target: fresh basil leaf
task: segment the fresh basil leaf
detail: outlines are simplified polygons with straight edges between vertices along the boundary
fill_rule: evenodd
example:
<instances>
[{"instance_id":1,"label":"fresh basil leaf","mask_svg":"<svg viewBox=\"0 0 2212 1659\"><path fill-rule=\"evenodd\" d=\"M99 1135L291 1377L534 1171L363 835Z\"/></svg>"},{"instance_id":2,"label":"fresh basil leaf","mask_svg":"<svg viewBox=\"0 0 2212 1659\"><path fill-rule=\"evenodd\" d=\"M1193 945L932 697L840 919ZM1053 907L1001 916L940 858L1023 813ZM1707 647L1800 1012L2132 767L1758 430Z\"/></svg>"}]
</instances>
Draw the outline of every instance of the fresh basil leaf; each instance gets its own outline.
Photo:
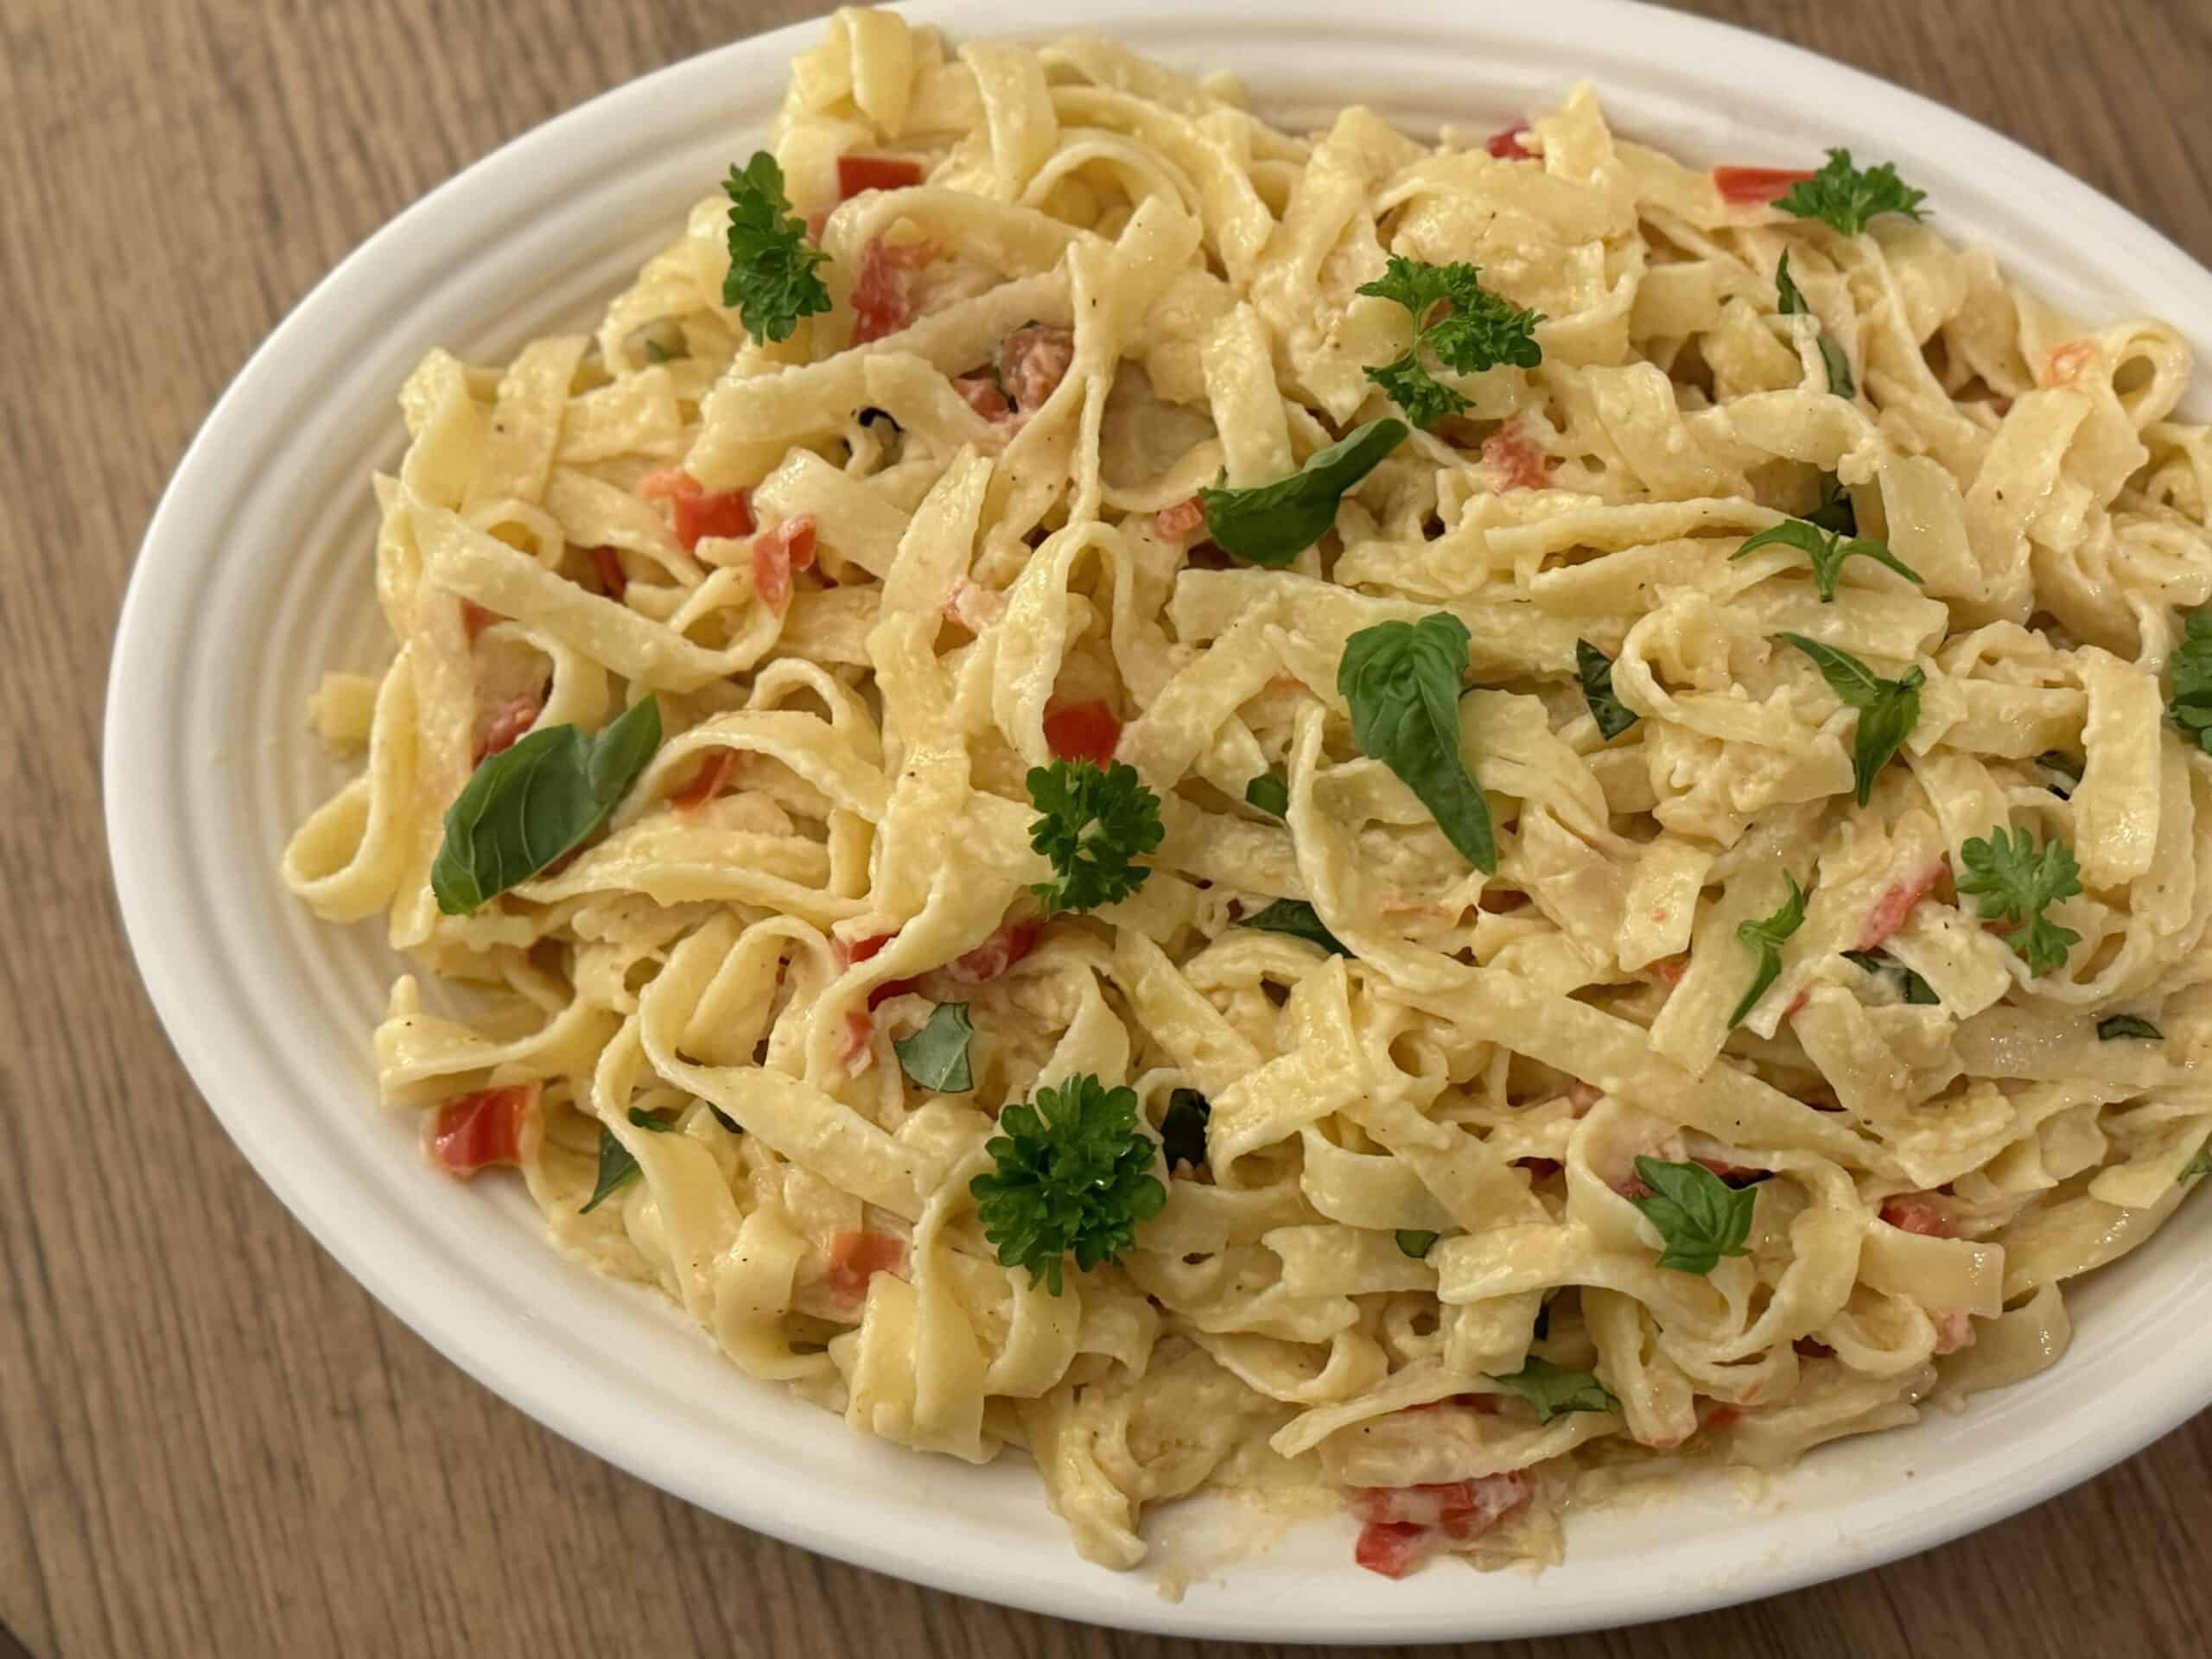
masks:
<instances>
[{"instance_id":1,"label":"fresh basil leaf","mask_svg":"<svg viewBox=\"0 0 2212 1659\"><path fill-rule=\"evenodd\" d=\"M1906 1004L1915 1006L1939 1006L1940 999L1920 975L1884 953L1872 951L1848 950L1841 954L1870 975L1883 976L1894 973L1902 975L1902 996Z\"/></svg>"},{"instance_id":2,"label":"fresh basil leaf","mask_svg":"<svg viewBox=\"0 0 2212 1659\"><path fill-rule=\"evenodd\" d=\"M1403 1255L1415 1260L1424 1259L1440 1237L1438 1231L1421 1230L1397 1230L1395 1235L1396 1244Z\"/></svg>"},{"instance_id":3,"label":"fresh basil leaf","mask_svg":"<svg viewBox=\"0 0 2212 1659\"><path fill-rule=\"evenodd\" d=\"M2156 1025L2138 1016L2122 1014L2108 1016L2100 1020L2096 1027L2099 1039L2105 1041L2127 1039L2163 1041L2163 1033Z\"/></svg>"},{"instance_id":4,"label":"fresh basil leaf","mask_svg":"<svg viewBox=\"0 0 2212 1659\"><path fill-rule=\"evenodd\" d=\"M1302 938L1332 954L1351 957L1355 954L1329 931L1309 902L1286 899L1275 900L1262 910L1241 919L1239 925Z\"/></svg>"},{"instance_id":5,"label":"fresh basil leaf","mask_svg":"<svg viewBox=\"0 0 2212 1659\"><path fill-rule=\"evenodd\" d=\"M1231 556L1246 563L1268 567L1286 566L1322 537L1335 522L1340 499L1403 442L1410 429L1404 422L1387 416L1360 426L1334 445L1313 455L1297 473L1269 483L1245 489L1201 488L1198 493L1211 539Z\"/></svg>"},{"instance_id":6,"label":"fresh basil leaf","mask_svg":"<svg viewBox=\"0 0 2212 1659\"><path fill-rule=\"evenodd\" d=\"M1835 474L1824 472L1820 474L1821 494L1820 504L1813 512L1804 516L1804 521L1821 530L1847 537L1856 537L1858 528L1854 502Z\"/></svg>"},{"instance_id":7,"label":"fresh basil leaf","mask_svg":"<svg viewBox=\"0 0 2212 1659\"><path fill-rule=\"evenodd\" d=\"M2037 765L2056 779L2045 785L2050 791L2063 800L2069 799L2074 790L2078 788L2083 771L2083 763L2062 752L2050 751L2037 756Z\"/></svg>"},{"instance_id":8,"label":"fresh basil leaf","mask_svg":"<svg viewBox=\"0 0 2212 1659\"><path fill-rule=\"evenodd\" d=\"M1776 637L1790 644L1815 663L1827 683L1843 702L1859 710L1853 753L1855 797L1859 806L1867 805L1878 772L1894 757L1916 724L1921 707L1921 689L1925 682L1924 671L1916 664L1897 681L1883 680L1853 655L1799 634L1785 632Z\"/></svg>"},{"instance_id":9,"label":"fresh basil leaf","mask_svg":"<svg viewBox=\"0 0 2212 1659\"><path fill-rule=\"evenodd\" d=\"M1867 556L1918 585L1923 577L1891 553L1885 541L1824 531L1805 519L1791 518L1748 537L1731 557L1732 563L1769 546L1785 546L1805 553L1811 562L1815 588L1822 604L1834 602L1844 563L1852 556Z\"/></svg>"},{"instance_id":10,"label":"fresh basil leaf","mask_svg":"<svg viewBox=\"0 0 2212 1659\"><path fill-rule=\"evenodd\" d=\"M597 1177L594 1191L577 1213L585 1214L593 1211L607 1198L639 1175L639 1166L626 1145L602 1123L600 1133Z\"/></svg>"},{"instance_id":11,"label":"fresh basil leaf","mask_svg":"<svg viewBox=\"0 0 2212 1659\"><path fill-rule=\"evenodd\" d=\"M673 1116L649 1111L632 1106L627 1112L627 1119L632 1125L652 1133L663 1134L675 1132L678 1126Z\"/></svg>"},{"instance_id":12,"label":"fresh basil leaf","mask_svg":"<svg viewBox=\"0 0 2212 1659\"><path fill-rule=\"evenodd\" d=\"M1732 1188L1700 1163L1663 1161L1641 1155L1635 1160L1635 1171L1651 1194L1630 1199L1659 1232L1666 1247L1656 1265L1686 1273L1709 1274L1722 1258L1749 1255L1745 1244L1756 1204L1758 1187Z\"/></svg>"},{"instance_id":13,"label":"fresh basil leaf","mask_svg":"<svg viewBox=\"0 0 2212 1659\"><path fill-rule=\"evenodd\" d=\"M648 339L645 343L644 350L648 364L659 365L672 360L676 354L670 351L657 340Z\"/></svg>"},{"instance_id":14,"label":"fresh basil leaf","mask_svg":"<svg viewBox=\"0 0 2212 1659\"><path fill-rule=\"evenodd\" d=\"M1211 1104L1203 1093L1190 1088L1177 1088L1171 1092L1168 1105L1161 1122L1161 1139L1163 1153L1171 1175L1179 1163L1195 1169L1206 1162L1208 1156L1207 1135Z\"/></svg>"},{"instance_id":15,"label":"fresh basil leaf","mask_svg":"<svg viewBox=\"0 0 2212 1659\"><path fill-rule=\"evenodd\" d=\"M1916 971L1907 969L1904 973L1904 1001L1910 1006L1941 1006L1941 1000L1924 979Z\"/></svg>"},{"instance_id":16,"label":"fresh basil leaf","mask_svg":"<svg viewBox=\"0 0 2212 1659\"><path fill-rule=\"evenodd\" d=\"M902 1071L918 1085L942 1093L964 1093L975 1087L969 1050L973 1033L966 1003L939 1003L922 1027L909 1037L893 1039L893 1046Z\"/></svg>"},{"instance_id":17,"label":"fresh basil leaf","mask_svg":"<svg viewBox=\"0 0 2212 1659\"><path fill-rule=\"evenodd\" d=\"M2183 617L2183 636L2168 660L2172 690L2168 703L2170 715L2189 740L2204 752L2212 753L2212 606L2188 612Z\"/></svg>"},{"instance_id":18,"label":"fresh basil leaf","mask_svg":"<svg viewBox=\"0 0 2212 1659\"><path fill-rule=\"evenodd\" d=\"M1363 753L1386 765L1427 806L1451 843L1483 874L1496 874L1497 855L1487 802L1466 764L1461 747L1459 703L1468 664L1471 636L1457 615L1440 611L1413 623L1395 620L1357 631L1346 640L1337 683L1351 709L1353 740Z\"/></svg>"},{"instance_id":19,"label":"fresh basil leaf","mask_svg":"<svg viewBox=\"0 0 2212 1659\"><path fill-rule=\"evenodd\" d=\"M480 763L444 816L443 841L432 866L431 884L442 912L470 914L492 898L537 874L594 834L618 804L660 743L661 726L657 700L650 694L593 737L568 723L534 732Z\"/></svg>"},{"instance_id":20,"label":"fresh basil leaf","mask_svg":"<svg viewBox=\"0 0 2212 1659\"><path fill-rule=\"evenodd\" d=\"M1288 789L1286 780L1271 772L1256 775L1247 785L1245 794L1247 803L1258 810L1280 818L1287 817L1288 800Z\"/></svg>"},{"instance_id":21,"label":"fresh basil leaf","mask_svg":"<svg viewBox=\"0 0 2212 1659\"><path fill-rule=\"evenodd\" d=\"M1612 689L1612 661L1587 640L1576 640L1577 665L1583 697L1603 738L1609 741L1635 724L1639 716L1619 699Z\"/></svg>"},{"instance_id":22,"label":"fresh basil leaf","mask_svg":"<svg viewBox=\"0 0 2212 1659\"><path fill-rule=\"evenodd\" d=\"M1571 1412L1619 1412L1620 1402L1601 1383L1592 1371L1571 1370L1531 1355L1521 1370L1510 1376L1491 1375L1491 1380L1510 1389L1535 1409L1540 1424L1549 1423L1554 1417Z\"/></svg>"},{"instance_id":23,"label":"fresh basil leaf","mask_svg":"<svg viewBox=\"0 0 2212 1659\"><path fill-rule=\"evenodd\" d=\"M1848 399L1855 397L1856 389L1847 356L1822 327L1817 334L1817 345L1823 361L1832 394ZM1778 264L1777 281L1780 314L1785 315L1808 315L1819 321L1789 272L1789 256L1784 252Z\"/></svg>"},{"instance_id":24,"label":"fresh basil leaf","mask_svg":"<svg viewBox=\"0 0 2212 1659\"><path fill-rule=\"evenodd\" d=\"M1738 928L1739 940L1753 948L1758 956L1754 978L1728 1020L1731 1030L1741 1023L1778 976L1780 969L1779 948L1802 925L1805 916L1805 895L1789 872L1784 871L1789 896L1773 914L1763 919L1744 921Z\"/></svg>"}]
</instances>

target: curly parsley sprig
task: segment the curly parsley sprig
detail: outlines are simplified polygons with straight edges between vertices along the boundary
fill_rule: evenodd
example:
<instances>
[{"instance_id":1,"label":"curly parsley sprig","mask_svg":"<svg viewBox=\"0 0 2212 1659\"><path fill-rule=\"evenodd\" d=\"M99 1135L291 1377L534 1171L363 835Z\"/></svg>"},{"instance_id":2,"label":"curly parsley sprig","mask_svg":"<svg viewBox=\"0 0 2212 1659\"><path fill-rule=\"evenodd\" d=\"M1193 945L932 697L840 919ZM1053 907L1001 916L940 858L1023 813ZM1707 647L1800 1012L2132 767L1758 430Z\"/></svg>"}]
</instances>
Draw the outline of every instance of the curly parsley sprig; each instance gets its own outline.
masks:
<instances>
[{"instance_id":1,"label":"curly parsley sprig","mask_svg":"<svg viewBox=\"0 0 2212 1659\"><path fill-rule=\"evenodd\" d=\"M2177 725L2201 750L2212 753L2212 607L2190 612L2183 616L2184 636L2169 661L2172 686L2167 710Z\"/></svg>"},{"instance_id":2,"label":"curly parsley sprig","mask_svg":"<svg viewBox=\"0 0 2212 1659\"><path fill-rule=\"evenodd\" d=\"M1904 184L1892 162L1861 170L1853 165L1848 149L1828 149L1826 164L1809 179L1800 181L1776 203L1781 209L1801 218L1818 219L1847 237L1861 233L1872 219L1884 213L1897 213L1918 221L1928 194Z\"/></svg>"},{"instance_id":3,"label":"curly parsley sprig","mask_svg":"<svg viewBox=\"0 0 2212 1659\"><path fill-rule=\"evenodd\" d=\"M986 1144L996 1168L971 1180L980 1222L1002 1266L1025 1268L1055 1296L1063 1292L1065 1257L1072 1251L1078 1270L1088 1271L1132 1248L1137 1224L1160 1212L1167 1194L1152 1172L1155 1143L1137 1127L1140 1109L1137 1093L1127 1087L1109 1088L1094 1074L1077 1074L1058 1087L1040 1086L1031 1102L1008 1104L998 1117L999 1134Z\"/></svg>"},{"instance_id":4,"label":"curly parsley sprig","mask_svg":"<svg viewBox=\"0 0 2212 1659\"><path fill-rule=\"evenodd\" d=\"M1968 873L1955 881L1959 893L1980 897L1979 912L1985 920L2009 922L2006 939L2035 976L2063 969L2070 948L2081 939L2079 933L2046 918L2043 912L2054 901L2082 893L2078 866L2066 841L2054 836L2037 850L2024 829L2016 837L2000 826L1987 839L1970 838L1961 847L1961 861Z\"/></svg>"},{"instance_id":5,"label":"curly parsley sprig","mask_svg":"<svg viewBox=\"0 0 2212 1659\"><path fill-rule=\"evenodd\" d=\"M1463 262L1438 265L1391 255L1383 276L1358 288L1358 294L1395 302L1409 311L1414 327L1414 343L1403 355L1386 366L1366 369L1367 377L1402 408L1415 424L1427 428L1469 407L1465 397L1435 377L1421 360L1424 350L1456 372L1476 372L1504 364L1534 369L1543 359L1533 331L1546 320L1540 313L1518 308L1480 285L1478 266Z\"/></svg>"},{"instance_id":6,"label":"curly parsley sprig","mask_svg":"<svg viewBox=\"0 0 2212 1659\"><path fill-rule=\"evenodd\" d=\"M829 262L828 254L808 245L805 223L795 215L785 191L784 176L772 155L758 150L742 170L734 165L723 187L731 201L727 237L730 264L723 285L723 306L739 309L743 327L759 343L789 339L802 316L830 312L833 302L816 268Z\"/></svg>"},{"instance_id":7,"label":"curly parsley sprig","mask_svg":"<svg viewBox=\"0 0 2212 1659\"><path fill-rule=\"evenodd\" d=\"M1159 798L1141 783L1135 768L1118 761L1103 770L1090 760L1057 760L1049 767L1031 768L1024 781L1039 816L1030 831L1032 848L1052 861L1055 877L1032 888L1049 914L1091 909L1124 899L1140 889L1151 872L1134 861L1158 848L1163 837Z\"/></svg>"}]
</instances>

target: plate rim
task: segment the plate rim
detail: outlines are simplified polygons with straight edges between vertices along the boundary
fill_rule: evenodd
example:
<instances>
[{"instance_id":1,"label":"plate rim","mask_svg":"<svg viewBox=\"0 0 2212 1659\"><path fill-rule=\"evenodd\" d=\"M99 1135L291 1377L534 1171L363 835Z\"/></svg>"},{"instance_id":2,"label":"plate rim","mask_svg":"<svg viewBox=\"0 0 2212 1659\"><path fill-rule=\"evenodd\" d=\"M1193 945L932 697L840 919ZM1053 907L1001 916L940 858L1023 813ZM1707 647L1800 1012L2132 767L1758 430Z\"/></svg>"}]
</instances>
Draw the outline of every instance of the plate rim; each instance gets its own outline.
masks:
<instances>
[{"instance_id":1,"label":"plate rim","mask_svg":"<svg viewBox=\"0 0 2212 1659\"><path fill-rule=\"evenodd\" d=\"M432 1285L406 1282L395 1262L318 1204L296 1170L257 1135L257 1116L276 1108L223 1088L224 1043L199 1031L188 963L172 950L178 912L161 885L167 870L158 814L132 810L128 786L163 738L158 723L134 721L160 689L136 683L141 649L188 593L189 544L207 533L198 521L222 505L225 441L266 426L260 401L284 390L288 364L303 340L358 290L389 286L382 269L412 238L454 238L448 219L498 199L589 138L602 154L631 111L642 111L678 83L723 74L779 85L785 59L817 41L827 19L817 17L714 48L617 86L515 137L438 185L368 237L301 298L233 375L181 457L149 519L120 610L106 682L101 776L111 871L130 951L172 1046L226 1134L292 1215L382 1306L477 1382L571 1442L655 1486L740 1524L865 1568L1007 1606L1128 1629L1214 1639L1391 1643L1526 1637L1630 1623L1605 1611L1588 1618L1554 1597L1524 1616L1500 1618L1474 1596L1455 1610L1319 1626L1312 1608L1270 1612L1230 1599L1172 1604L1150 1594L1147 1580L1081 1565L1086 1580L1008 1580L945 1549L923 1554L893 1527L880 1535L708 1484L657 1438L621 1436L559 1382L558 1351L537 1332L480 1320ZM2200 289L2200 306L2183 325L2197 340L2212 324L2212 276L2158 229L2013 139L1927 98L1786 41L1633 0L1552 0L1542 27L1554 36L1583 22L1675 46L1721 46L1821 77L1823 107L1850 99L1910 117L1898 154L1910 166L1929 144L1959 142L2005 167L2050 217L2110 234L2098 263L2156 257L2166 280ZM1911 1517L1869 1546L1746 1571L1747 1590L1717 1576L1651 1599L1633 1622L1739 1605L1897 1560L1995 1522L2102 1471L2212 1402L2212 1367L2196 1378L2171 1376L2118 1432L2076 1432L2040 1467L1966 1511ZM1032 40L1077 29L1139 37L1143 50L1197 16L1213 26L1234 6L1041 0L925 0L893 8L966 40L1001 35ZM1465 44L1523 34L1515 19L1432 0L1394 7L1393 27L1415 23ZM1344 30L1338 0L1268 0L1270 19Z\"/></svg>"}]
</instances>

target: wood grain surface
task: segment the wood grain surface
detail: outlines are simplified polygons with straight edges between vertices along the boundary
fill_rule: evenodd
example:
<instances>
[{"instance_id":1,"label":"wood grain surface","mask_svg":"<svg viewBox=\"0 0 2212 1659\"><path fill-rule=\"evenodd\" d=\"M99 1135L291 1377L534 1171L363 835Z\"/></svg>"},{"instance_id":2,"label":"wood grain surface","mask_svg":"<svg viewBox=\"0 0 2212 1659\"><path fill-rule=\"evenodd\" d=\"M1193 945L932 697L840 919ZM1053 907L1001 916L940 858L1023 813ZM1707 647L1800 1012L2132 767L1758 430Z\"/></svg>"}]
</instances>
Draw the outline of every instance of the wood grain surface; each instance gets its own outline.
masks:
<instances>
[{"instance_id":1,"label":"wood grain surface","mask_svg":"<svg viewBox=\"0 0 2212 1659\"><path fill-rule=\"evenodd\" d=\"M1187 1659L1200 1644L1103 1632L914 1588L750 1535L621 1475L543 1431L441 1359L357 1288L261 1186L197 1098L160 1033L122 943L105 861L98 766L103 678L119 598L156 495L217 393L280 315L346 251L414 197L508 138L607 87L699 50L821 10L789 0L0 0L0 312L11 324L0 409L0 1621L36 1659L294 1656L1032 1656ZM2204 1654L2212 1626L2212 1414L2060 1500L1921 1559L1743 1609L1624 1632L1496 1648L1516 1656L1999 1656ZM1694 0L1692 9L1796 41L1927 92L2023 140L2212 259L2212 7L2204 0Z\"/></svg>"}]
</instances>

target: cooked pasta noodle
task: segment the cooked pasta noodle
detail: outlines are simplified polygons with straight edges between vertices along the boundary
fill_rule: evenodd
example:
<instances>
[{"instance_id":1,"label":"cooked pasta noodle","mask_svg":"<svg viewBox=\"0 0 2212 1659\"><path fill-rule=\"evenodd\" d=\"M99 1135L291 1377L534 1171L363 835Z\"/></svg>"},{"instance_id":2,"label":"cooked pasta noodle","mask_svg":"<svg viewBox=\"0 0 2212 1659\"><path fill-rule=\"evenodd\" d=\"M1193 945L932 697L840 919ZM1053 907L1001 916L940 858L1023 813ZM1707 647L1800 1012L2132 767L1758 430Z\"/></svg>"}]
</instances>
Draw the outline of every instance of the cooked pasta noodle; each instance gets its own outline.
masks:
<instances>
[{"instance_id":1,"label":"cooked pasta noodle","mask_svg":"<svg viewBox=\"0 0 2212 1659\"><path fill-rule=\"evenodd\" d=\"M2074 323L1905 215L1846 235L1614 135L1586 88L1504 143L1418 143L1357 107L1308 138L1264 125L1228 79L1192 80L1099 40L958 48L891 13L843 10L793 69L771 149L827 261L830 307L764 344L724 304L727 200L704 202L589 334L537 340L498 371L433 352L404 386L405 460L378 488L375 590L397 647L380 679L332 675L314 722L365 765L296 836L284 875L321 917L373 917L450 998L401 977L374 1041L384 1102L416 1114L448 1169L512 1160L561 1249L672 1299L745 1373L787 1383L868 1434L977 1463L1021 1447L1086 1557L1133 1567L1148 1505L1262 1475L1348 1490L1384 1571L1440 1545L1481 1561L1550 1558L1578 1475L1629 1457L1768 1465L2050 1365L2069 1339L2061 1284L2140 1244L2183 1199L2212 1122L2196 1062L2212 1036L2212 768L2164 710L2183 611L2212 600L2212 435L2176 420L2188 353L2162 322ZM1133 1090L1153 1140L1186 1090L1207 1103L1201 1163L1154 1164L1166 1198L1126 1249L1052 1287L999 1258L972 1193L1002 1109L1081 1077ZM1465 408L1408 438L1342 496L1328 533L1276 569L1220 557L1198 491L1276 481L1393 404L1367 372L1407 351L1408 308L1361 291L1396 257L1479 265L1486 289L1539 314L1540 364L1433 372ZM448 913L431 880L447 813L480 761L527 731L595 730L650 696L666 733L596 836L469 913ZM1339 663L1362 630L1443 613L1469 636L1458 742L1497 826L1496 874L1477 869L1401 775L1355 746ZM1042 913L1027 773L1065 753L1071 709L1158 798L1162 836L1135 893L1081 913ZM2081 888L2046 911L2079 941L2042 973L1956 889L1968 842L2006 827L2074 849ZM1854 800L1856 714L1785 632L1923 681L1903 748ZM1704 1271L1667 1264L1647 1166L1709 1173L1750 1230ZM1914 574L1853 557L1825 602L1802 553L1744 541L1819 506L1825 494ZM956 1001L972 1022L969 1088L922 1087L893 1050ZM1808 899L1741 1024L1738 1010L1789 877ZM1578 673L1578 642L1607 659L1625 730L1601 733ZM1279 899L1312 906L1304 933L1240 925ZM1580 1402L1538 1402L1531 1378L1573 1376Z\"/></svg>"}]
</instances>

